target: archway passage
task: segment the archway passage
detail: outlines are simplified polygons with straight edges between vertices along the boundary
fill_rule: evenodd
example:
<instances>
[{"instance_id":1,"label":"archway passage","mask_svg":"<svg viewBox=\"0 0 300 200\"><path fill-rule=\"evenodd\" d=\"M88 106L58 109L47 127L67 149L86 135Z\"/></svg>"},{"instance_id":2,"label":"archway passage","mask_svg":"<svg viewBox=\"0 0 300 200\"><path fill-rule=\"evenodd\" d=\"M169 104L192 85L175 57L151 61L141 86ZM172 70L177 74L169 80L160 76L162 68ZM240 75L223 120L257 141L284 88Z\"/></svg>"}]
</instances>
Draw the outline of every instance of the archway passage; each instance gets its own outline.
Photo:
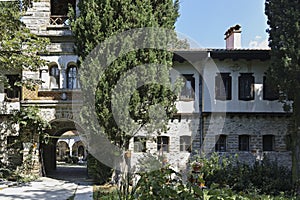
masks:
<instances>
[{"instance_id":1,"label":"archway passage","mask_svg":"<svg viewBox=\"0 0 300 200\"><path fill-rule=\"evenodd\" d=\"M43 167L43 175L58 179L61 179L71 181L75 181L82 180L87 178L87 166L86 161L87 153L87 149L84 144L81 140L79 135L78 126L72 121L68 119L62 119L51 122L51 129L48 131L49 135L49 140L47 144L42 144L41 147L42 155L41 160Z\"/></svg>"}]
</instances>

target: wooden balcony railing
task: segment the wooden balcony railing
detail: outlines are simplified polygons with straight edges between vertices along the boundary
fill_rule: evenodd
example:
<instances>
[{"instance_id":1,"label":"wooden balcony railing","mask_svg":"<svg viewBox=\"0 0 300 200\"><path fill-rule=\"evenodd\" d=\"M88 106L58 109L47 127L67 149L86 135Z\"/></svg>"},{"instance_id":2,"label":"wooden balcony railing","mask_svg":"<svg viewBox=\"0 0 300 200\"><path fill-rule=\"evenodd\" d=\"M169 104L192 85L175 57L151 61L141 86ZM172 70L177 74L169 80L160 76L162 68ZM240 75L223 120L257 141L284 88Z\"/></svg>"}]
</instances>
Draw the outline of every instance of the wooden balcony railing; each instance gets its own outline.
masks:
<instances>
[{"instance_id":1,"label":"wooden balcony railing","mask_svg":"<svg viewBox=\"0 0 300 200\"><path fill-rule=\"evenodd\" d=\"M50 18L50 25L58 25L69 26L69 20L68 16L64 15L51 15Z\"/></svg>"},{"instance_id":2,"label":"wooden balcony railing","mask_svg":"<svg viewBox=\"0 0 300 200\"><path fill-rule=\"evenodd\" d=\"M22 89L22 100L59 100L81 100L82 98L81 94L82 94L80 90L59 89L51 90L39 90L37 86L35 89L36 90L30 90L24 87Z\"/></svg>"}]
</instances>

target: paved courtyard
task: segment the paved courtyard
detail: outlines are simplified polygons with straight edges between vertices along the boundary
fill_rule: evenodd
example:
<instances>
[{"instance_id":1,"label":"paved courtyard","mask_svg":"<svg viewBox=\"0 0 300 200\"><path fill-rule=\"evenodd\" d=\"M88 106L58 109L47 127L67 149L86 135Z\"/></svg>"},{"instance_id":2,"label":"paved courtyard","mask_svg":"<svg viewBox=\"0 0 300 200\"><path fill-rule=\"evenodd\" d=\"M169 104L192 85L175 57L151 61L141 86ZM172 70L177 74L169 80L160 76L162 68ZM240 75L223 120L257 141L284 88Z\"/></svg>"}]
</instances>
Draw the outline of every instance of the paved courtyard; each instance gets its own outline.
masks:
<instances>
[{"instance_id":1,"label":"paved courtyard","mask_svg":"<svg viewBox=\"0 0 300 200\"><path fill-rule=\"evenodd\" d=\"M49 174L49 177L42 177L37 180L32 182L8 187L8 185L2 185L0 188L0 199L3 200L65 200L71 197L75 196L74 200L92 200L92 195L93 185L91 181L86 178L86 166L79 166L58 166L56 171Z\"/></svg>"}]
</instances>

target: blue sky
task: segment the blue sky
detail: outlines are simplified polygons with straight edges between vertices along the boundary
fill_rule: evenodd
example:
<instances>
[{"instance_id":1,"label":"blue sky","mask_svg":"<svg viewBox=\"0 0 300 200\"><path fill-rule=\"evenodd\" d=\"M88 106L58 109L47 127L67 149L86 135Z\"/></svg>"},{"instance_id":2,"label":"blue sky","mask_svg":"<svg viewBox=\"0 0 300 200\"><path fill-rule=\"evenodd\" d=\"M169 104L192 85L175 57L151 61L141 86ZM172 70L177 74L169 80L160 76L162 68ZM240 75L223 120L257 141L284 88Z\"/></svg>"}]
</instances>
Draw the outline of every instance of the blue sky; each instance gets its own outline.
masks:
<instances>
[{"instance_id":1,"label":"blue sky","mask_svg":"<svg viewBox=\"0 0 300 200\"><path fill-rule=\"evenodd\" d=\"M196 41L198 45L195 47L206 48L225 48L224 34L228 28L237 24L240 24L242 28L242 48L267 48L267 44L268 34L265 32L268 27L267 22L267 18L264 13L264 0L180 0L180 16L176 23L176 31ZM196 45L192 45L193 48Z\"/></svg>"}]
</instances>

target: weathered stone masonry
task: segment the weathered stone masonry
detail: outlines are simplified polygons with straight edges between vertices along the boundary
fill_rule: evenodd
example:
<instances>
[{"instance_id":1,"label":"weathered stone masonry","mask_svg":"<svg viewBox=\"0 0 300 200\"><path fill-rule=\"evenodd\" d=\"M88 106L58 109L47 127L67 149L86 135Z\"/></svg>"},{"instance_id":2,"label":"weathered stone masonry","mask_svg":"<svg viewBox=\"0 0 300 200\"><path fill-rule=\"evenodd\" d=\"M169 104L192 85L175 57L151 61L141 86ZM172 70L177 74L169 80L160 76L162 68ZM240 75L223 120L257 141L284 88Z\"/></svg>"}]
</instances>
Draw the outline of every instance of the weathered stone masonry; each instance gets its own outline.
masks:
<instances>
[{"instance_id":1,"label":"weathered stone masonry","mask_svg":"<svg viewBox=\"0 0 300 200\"><path fill-rule=\"evenodd\" d=\"M226 135L227 138L226 143L226 150L225 154L238 154L241 161L249 163L252 163L257 160L261 160L266 157L271 160L277 161L280 164L289 167L291 166L291 153L288 149L287 138L289 126L289 116L283 114L279 115L273 114L244 114L241 113L237 114L204 114L203 121L203 126L204 140L203 149L206 154L209 154L215 151L215 146L218 136L222 135ZM263 135L274 135L274 147L273 151L263 151ZM250 137L249 144L249 151L239 151L239 135L247 135Z\"/></svg>"}]
</instances>

